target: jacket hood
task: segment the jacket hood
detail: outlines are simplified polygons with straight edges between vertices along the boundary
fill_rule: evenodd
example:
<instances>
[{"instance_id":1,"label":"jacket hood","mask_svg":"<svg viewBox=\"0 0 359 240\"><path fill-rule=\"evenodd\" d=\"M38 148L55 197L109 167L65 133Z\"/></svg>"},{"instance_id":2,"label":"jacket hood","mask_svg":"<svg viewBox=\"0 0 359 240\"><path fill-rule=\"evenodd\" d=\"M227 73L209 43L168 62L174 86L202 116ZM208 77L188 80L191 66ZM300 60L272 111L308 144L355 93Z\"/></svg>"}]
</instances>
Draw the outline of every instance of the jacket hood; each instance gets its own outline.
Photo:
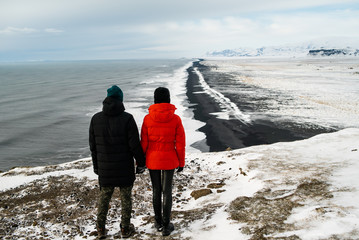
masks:
<instances>
[{"instance_id":1,"label":"jacket hood","mask_svg":"<svg viewBox=\"0 0 359 240\"><path fill-rule=\"evenodd\" d=\"M114 116L118 115L124 112L125 109L123 104L122 101L116 98L112 97L106 97L104 101L103 102L103 111L105 115Z\"/></svg>"},{"instance_id":2,"label":"jacket hood","mask_svg":"<svg viewBox=\"0 0 359 240\"><path fill-rule=\"evenodd\" d=\"M157 122L169 122L174 117L174 113L176 109L177 108L173 105L169 103L157 103L159 104L154 104L149 107L149 114L152 119Z\"/></svg>"}]
</instances>

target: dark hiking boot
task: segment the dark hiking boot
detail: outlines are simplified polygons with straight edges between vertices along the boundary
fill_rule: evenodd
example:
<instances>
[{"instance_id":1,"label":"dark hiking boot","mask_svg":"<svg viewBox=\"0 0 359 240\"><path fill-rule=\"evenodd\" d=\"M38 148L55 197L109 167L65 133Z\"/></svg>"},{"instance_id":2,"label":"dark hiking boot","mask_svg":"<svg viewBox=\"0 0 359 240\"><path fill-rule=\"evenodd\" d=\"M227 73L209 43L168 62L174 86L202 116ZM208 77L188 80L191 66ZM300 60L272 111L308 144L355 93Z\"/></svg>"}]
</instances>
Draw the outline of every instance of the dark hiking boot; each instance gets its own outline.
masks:
<instances>
[{"instance_id":1,"label":"dark hiking boot","mask_svg":"<svg viewBox=\"0 0 359 240\"><path fill-rule=\"evenodd\" d=\"M105 239L106 237L106 232L105 228L101 228L97 227L97 239Z\"/></svg>"},{"instance_id":2,"label":"dark hiking boot","mask_svg":"<svg viewBox=\"0 0 359 240\"><path fill-rule=\"evenodd\" d=\"M169 223L169 224L163 227L162 235L165 236L166 236L170 235L173 230L174 232L174 225L171 223Z\"/></svg>"},{"instance_id":3,"label":"dark hiking boot","mask_svg":"<svg viewBox=\"0 0 359 240\"><path fill-rule=\"evenodd\" d=\"M154 225L158 232L164 231L163 230L163 224L156 221L155 220L155 224Z\"/></svg>"},{"instance_id":4,"label":"dark hiking boot","mask_svg":"<svg viewBox=\"0 0 359 240\"><path fill-rule=\"evenodd\" d=\"M121 232L122 238L128 238L132 236L135 232L135 228L133 224L131 224L127 227L122 227L122 224L121 227Z\"/></svg>"}]
</instances>

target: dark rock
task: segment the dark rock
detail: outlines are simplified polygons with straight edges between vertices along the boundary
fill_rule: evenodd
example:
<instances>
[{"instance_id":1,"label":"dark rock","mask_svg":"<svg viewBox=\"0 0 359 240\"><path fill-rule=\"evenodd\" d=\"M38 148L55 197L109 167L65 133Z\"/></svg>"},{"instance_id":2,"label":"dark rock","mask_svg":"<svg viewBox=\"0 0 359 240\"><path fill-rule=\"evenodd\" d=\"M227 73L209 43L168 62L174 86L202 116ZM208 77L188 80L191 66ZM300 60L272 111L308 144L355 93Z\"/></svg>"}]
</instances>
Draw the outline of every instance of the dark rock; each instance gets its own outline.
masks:
<instances>
[{"instance_id":1,"label":"dark rock","mask_svg":"<svg viewBox=\"0 0 359 240\"><path fill-rule=\"evenodd\" d=\"M222 183L209 183L211 184L207 185L207 188L213 188L211 189L216 188L221 188L226 184Z\"/></svg>"},{"instance_id":2,"label":"dark rock","mask_svg":"<svg viewBox=\"0 0 359 240\"><path fill-rule=\"evenodd\" d=\"M201 190L196 190L192 191L191 196L196 200L201 197L208 195L212 193L211 189L199 189Z\"/></svg>"},{"instance_id":3,"label":"dark rock","mask_svg":"<svg viewBox=\"0 0 359 240\"><path fill-rule=\"evenodd\" d=\"M309 50L309 51L308 55L315 56L324 56L341 55L346 55L351 54L345 49L318 49L314 50Z\"/></svg>"}]
</instances>

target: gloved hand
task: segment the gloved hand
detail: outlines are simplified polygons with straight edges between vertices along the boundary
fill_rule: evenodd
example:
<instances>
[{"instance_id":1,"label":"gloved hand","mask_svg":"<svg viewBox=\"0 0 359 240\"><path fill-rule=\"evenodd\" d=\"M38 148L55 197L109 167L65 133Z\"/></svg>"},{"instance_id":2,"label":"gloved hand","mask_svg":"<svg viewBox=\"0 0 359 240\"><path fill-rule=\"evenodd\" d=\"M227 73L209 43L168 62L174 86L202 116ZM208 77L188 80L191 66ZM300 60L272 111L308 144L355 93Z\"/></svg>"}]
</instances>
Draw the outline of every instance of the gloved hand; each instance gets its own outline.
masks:
<instances>
[{"instance_id":1,"label":"gloved hand","mask_svg":"<svg viewBox=\"0 0 359 240\"><path fill-rule=\"evenodd\" d=\"M136 169L136 174L143 174L141 173L145 172L146 168L144 165L143 167L137 166Z\"/></svg>"},{"instance_id":2,"label":"gloved hand","mask_svg":"<svg viewBox=\"0 0 359 240\"><path fill-rule=\"evenodd\" d=\"M183 171L183 167L178 167L177 169L177 173L182 172Z\"/></svg>"}]
</instances>

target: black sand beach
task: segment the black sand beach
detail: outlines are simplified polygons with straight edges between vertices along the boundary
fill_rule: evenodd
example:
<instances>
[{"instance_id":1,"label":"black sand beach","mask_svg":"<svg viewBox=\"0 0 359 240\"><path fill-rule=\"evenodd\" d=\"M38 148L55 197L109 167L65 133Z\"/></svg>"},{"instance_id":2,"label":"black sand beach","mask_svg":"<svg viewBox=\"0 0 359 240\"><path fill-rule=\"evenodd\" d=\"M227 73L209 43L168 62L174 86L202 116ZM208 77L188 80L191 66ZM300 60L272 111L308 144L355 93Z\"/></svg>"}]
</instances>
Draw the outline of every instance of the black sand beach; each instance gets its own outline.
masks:
<instances>
[{"instance_id":1,"label":"black sand beach","mask_svg":"<svg viewBox=\"0 0 359 240\"><path fill-rule=\"evenodd\" d=\"M219 73L211 70L211 68L201 64L201 61L195 61L193 66L187 69L189 74L187 84L187 96L193 105L194 115L194 119L207 123L199 130L205 133L207 139L206 140L211 152L216 151L222 151L228 148L237 149L250 146L280 142L294 141L308 138L321 133L330 132L335 131L332 129L327 129L320 126L304 126L298 123L285 121L285 122L272 121L266 118L254 120L250 125L239 120L235 119L226 120L217 118L216 116L209 113L219 112L221 111L217 102L210 96L204 92L199 82L199 76L192 70L196 67L202 74L206 82L212 87L210 82L220 79L227 87L238 89L238 93L234 94L224 95L237 105L240 110L246 112L257 111L260 106L259 96L253 95L250 99L241 97L241 90L252 87L236 82L235 86L230 76L223 73Z\"/></svg>"}]
</instances>

